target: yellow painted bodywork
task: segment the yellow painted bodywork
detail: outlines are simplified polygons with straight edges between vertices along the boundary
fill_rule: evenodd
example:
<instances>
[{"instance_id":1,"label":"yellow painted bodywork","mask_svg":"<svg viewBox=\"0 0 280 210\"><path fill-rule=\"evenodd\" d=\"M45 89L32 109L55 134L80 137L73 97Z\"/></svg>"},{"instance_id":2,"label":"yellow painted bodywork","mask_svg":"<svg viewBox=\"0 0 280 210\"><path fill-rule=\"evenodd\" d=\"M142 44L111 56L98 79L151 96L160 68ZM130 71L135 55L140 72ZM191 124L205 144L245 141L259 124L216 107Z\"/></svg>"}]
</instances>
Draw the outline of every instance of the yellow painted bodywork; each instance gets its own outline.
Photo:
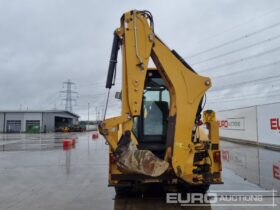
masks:
<instances>
[{"instance_id":1,"label":"yellow painted bodywork","mask_svg":"<svg viewBox=\"0 0 280 210\"><path fill-rule=\"evenodd\" d=\"M196 152L205 150L204 144L200 143L194 143L192 139L192 132L197 111L202 98L206 92L211 86L211 82L210 78L198 75L186 67L158 37L154 33L150 25L146 16L136 11L129 11L122 16L121 21L121 26L115 32L122 40L122 109L121 116L109 119L103 121L100 128L104 136L111 148L111 152L115 150L121 135L127 130L131 131L133 124L133 117L140 115L144 86L149 60L151 57L156 67L155 70L159 71L168 88L170 96L170 106L169 117L176 117L176 122L173 147L166 149L165 160L171 160L171 170L173 170L178 178L183 180L188 183L196 184L203 183L203 175L193 174L193 170L197 167L194 164L194 156ZM207 120L206 122L209 129L209 135L202 131L202 127L197 130L197 134L201 140L210 142L210 144L219 144L219 139L218 128L215 121ZM213 164L214 161L209 159L213 158L213 152L210 148L209 157L202 161L206 163L212 162L211 169L211 173L219 173L221 169L221 163ZM122 174L115 165L110 165L110 174ZM136 136L132 136L133 141L137 142ZM220 178L215 181L221 182ZM110 184L115 184L111 180Z\"/></svg>"}]
</instances>

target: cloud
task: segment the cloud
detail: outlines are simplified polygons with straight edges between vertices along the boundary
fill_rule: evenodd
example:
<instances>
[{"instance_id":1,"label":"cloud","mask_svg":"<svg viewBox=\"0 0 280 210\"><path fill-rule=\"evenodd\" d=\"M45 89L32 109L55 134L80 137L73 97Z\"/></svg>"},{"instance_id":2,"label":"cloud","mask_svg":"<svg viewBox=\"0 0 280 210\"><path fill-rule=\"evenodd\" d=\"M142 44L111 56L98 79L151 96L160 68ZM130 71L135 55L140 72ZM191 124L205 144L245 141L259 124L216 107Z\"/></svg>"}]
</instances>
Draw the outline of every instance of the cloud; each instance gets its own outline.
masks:
<instances>
[{"instance_id":1,"label":"cloud","mask_svg":"<svg viewBox=\"0 0 280 210\"><path fill-rule=\"evenodd\" d=\"M87 0L83 1L67 0L1 0L0 5L0 73L0 90L1 100L0 109L18 109L20 104L31 109L49 109L54 107L63 108L58 92L62 89L62 82L70 79L77 84L80 96L75 111L83 117L87 119L87 106L88 102L102 110L106 91L104 87L112 41L112 35L115 28L119 26L119 19L123 12L132 9L147 9L153 13L155 24L155 31L170 48L174 48L184 57L189 57L195 53L227 41L239 36L264 27L275 22L279 19L279 1L253 0L244 1L240 0L226 0L204 1L200 0L178 1L121 1L95 1ZM232 87L229 90L209 93L209 104L215 108L220 109L227 107L245 106L249 104L259 103L269 100L264 96L269 96L270 87L266 81L261 85L250 86L250 90L245 87L236 88ZM246 62L207 72L204 73L212 77L251 67L273 62L279 57L278 51ZM279 40L270 43L209 62L195 67L199 72L206 68L259 52L271 49L280 45ZM186 59L190 64L219 54L280 33L279 27L254 37L193 59ZM242 81L246 82L249 78L256 79L264 77L275 72L276 65L263 71L250 72L223 79L213 79L217 87L233 83L232 78L236 81ZM263 101L258 99L247 101L237 100L229 102L217 103L217 100L244 97L248 94L253 96L264 90ZM114 102L113 96L110 100L114 105L119 106L119 102ZM93 111L91 118L95 117ZM273 91L279 90L274 87ZM107 110L113 114L115 112Z\"/></svg>"}]
</instances>

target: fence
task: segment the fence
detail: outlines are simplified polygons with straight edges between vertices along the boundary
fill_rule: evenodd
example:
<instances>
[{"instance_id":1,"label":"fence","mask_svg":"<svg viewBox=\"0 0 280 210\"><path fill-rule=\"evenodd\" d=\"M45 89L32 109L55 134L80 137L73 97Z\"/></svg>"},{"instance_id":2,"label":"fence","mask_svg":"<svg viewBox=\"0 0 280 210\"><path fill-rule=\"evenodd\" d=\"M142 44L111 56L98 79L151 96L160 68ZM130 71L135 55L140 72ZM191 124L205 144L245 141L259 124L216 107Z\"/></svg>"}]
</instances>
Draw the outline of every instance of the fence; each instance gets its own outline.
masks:
<instances>
[{"instance_id":1,"label":"fence","mask_svg":"<svg viewBox=\"0 0 280 210\"><path fill-rule=\"evenodd\" d=\"M269 104L256 106L237 109L227 110L217 112L217 117L220 129L220 136L237 140L263 144L268 145L273 145L280 146L280 103L275 103L273 104Z\"/></svg>"}]
</instances>

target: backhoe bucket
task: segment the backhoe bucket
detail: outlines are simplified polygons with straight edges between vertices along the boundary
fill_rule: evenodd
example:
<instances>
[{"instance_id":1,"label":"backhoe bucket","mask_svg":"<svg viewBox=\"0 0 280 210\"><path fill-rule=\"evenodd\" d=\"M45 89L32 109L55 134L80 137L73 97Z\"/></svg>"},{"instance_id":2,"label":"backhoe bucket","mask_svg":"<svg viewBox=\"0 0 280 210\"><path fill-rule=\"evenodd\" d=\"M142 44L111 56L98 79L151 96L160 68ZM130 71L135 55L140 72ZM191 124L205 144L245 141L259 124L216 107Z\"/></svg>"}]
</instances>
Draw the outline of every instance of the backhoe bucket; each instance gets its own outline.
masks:
<instances>
[{"instance_id":1,"label":"backhoe bucket","mask_svg":"<svg viewBox=\"0 0 280 210\"><path fill-rule=\"evenodd\" d=\"M128 136L122 139L116 151L117 163L120 168L131 172L138 173L150 176L155 177L162 175L168 168L169 167L169 163L161 159L154 155L151 151L147 150L138 150L137 145L132 142Z\"/></svg>"}]
</instances>

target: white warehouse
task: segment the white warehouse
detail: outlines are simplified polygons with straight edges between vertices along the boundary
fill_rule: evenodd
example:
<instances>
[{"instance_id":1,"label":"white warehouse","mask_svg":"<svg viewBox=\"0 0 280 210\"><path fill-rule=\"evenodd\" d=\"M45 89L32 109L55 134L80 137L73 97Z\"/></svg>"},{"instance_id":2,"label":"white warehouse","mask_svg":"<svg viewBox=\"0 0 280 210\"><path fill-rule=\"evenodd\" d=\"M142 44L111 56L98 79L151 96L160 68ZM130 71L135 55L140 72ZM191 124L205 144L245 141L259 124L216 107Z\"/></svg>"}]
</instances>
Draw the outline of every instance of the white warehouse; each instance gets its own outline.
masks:
<instances>
[{"instance_id":1,"label":"white warehouse","mask_svg":"<svg viewBox=\"0 0 280 210\"><path fill-rule=\"evenodd\" d=\"M23 111L19 110L20 111L0 111L0 133L14 133L29 132L33 133L44 132L53 132L57 129L63 127L67 127L78 124L79 116L71 112L63 110L50 110L46 111L38 110L34 111L30 110Z\"/></svg>"}]
</instances>

